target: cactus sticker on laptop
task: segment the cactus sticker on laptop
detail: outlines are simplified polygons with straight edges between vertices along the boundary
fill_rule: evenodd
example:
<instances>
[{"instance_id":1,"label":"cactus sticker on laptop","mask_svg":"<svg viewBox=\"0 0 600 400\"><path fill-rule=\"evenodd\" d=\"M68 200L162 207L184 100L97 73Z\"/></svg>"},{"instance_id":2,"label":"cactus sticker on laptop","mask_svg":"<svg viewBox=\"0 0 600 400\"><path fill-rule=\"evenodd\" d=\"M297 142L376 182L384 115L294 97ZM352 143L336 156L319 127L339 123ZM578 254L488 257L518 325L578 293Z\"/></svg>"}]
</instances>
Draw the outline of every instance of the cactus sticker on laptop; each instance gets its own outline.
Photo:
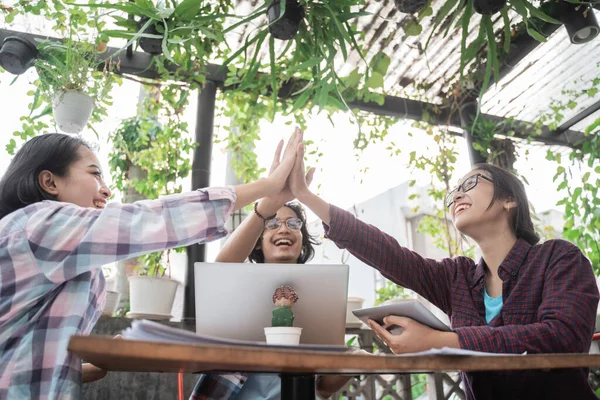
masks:
<instances>
[{"instance_id":1,"label":"cactus sticker on laptop","mask_svg":"<svg viewBox=\"0 0 600 400\"><path fill-rule=\"evenodd\" d=\"M293 326L295 316L292 310L293 305L299 300L299 296L292 287L286 285L277 288L272 296L272 300L275 306L272 312L271 327L265 327L266 340L268 344L291 345L298 345L299 343L302 328Z\"/></svg>"}]
</instances>

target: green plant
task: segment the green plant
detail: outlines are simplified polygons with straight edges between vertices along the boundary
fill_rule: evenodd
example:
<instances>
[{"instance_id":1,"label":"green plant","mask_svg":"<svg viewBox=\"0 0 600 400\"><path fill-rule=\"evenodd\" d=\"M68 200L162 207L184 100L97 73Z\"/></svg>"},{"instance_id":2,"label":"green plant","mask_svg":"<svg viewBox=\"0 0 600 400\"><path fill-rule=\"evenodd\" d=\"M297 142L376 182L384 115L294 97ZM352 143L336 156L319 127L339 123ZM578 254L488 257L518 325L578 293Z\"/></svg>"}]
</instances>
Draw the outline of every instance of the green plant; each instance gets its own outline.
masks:
<instances>
[{"instance_id":1,"label":"green plant","mask_svg":"<svg viewBox=\"0 0 600 400\"><path fill-rule=\"evenodd\" d=\"M459 72L462 80L466 71L471 67L473 73L481 67L478 63L482 58L479 52L485 47L485 66L483 74L479 77L471 75L469 79L480 79L480 97L485 93L493 73L496 83L500 70L500 64L504 56L509 53L511 41L514 35L525 32L538 41L545 43L546 39L542 32L543 24L561 24L561 22L550 16L534 3L528 0L510 0L500 11L504 27L500 34L504 43L499 47L493 20L491 15L481 15L476 17L473 6L473 0L446 0L433 19L433 28L425 46L426 49L432 37L443 33L444 37L453 29L460 29L461 35L461 52ZM473 23L473 18L480 19L478 35L471 43L467 43L470 27ZM520 15L521 22L517 23L511 20L510 12Z\"/></svg>"},{"instance_id":2,"label":"green plant","mask_svg":"<svg viewBox=\"0 0 600 400\"><path fill-rule=\"evenodd\" d=\"M377 77L369 81L371 76L368 64L356 39L358 32L350 22L369 13L362 11L352 11L362 3L357 0L348 1L332 0L325 2L304 0L299 3L304 9L304 18L295 37L284 46L279 47L276 39L269 35L269 25L268 20L259 25L250 37L245 38L244 44L226 59L222 64L227 67L236 66L235 80L230 78L229 84L236 84L238 90L244 90L251 86L262 68L268 69L270 93L276 103L278 94L284 91L287 96L294 99L292 110L302 109L308 105L315 105L322 109L329 107L340 109L348 109L345 98L342 93L346 86L334 67L340 53L344 62L353 50L365 61L365 73L359 76L371 87L383 88L383 81ZM226 28L225 33L232 31L240 26L262 18L271 1L267 0L246 17ZM260 51L267 43L269 51L268 61L263 65L260 56ZM273 0L281 2L281 11L285 13L285 0Z\"/></svg>"},{"instance_id":3,"label":"green plant","mask_svg":"<svg viewBox=\"0 0 600 400\"><path fill-rule=\"evenodd\" d=\"M96 44L82 40L77 40L75 36L76 30L81 26L81 22L71 15L65 27L68 36L61 42L42 40L37 44L39 55L35 63L35 68L39 78L35 82L36 88L28 93L32 98L28 115L22 117L22 129L13 133L13 136L26 140L40 133L51 126L52 105L53 97L62 91L77 91L86 93L94 100L95 106L89 122L88 127L94 130L94 124L102 121L107 115L107 107L113 103L110 93L115 84L120 84L121 80L117 75L113 74L114 64L109 60L98 62L98 52ZM14 154L17 143L13 138L6 147L9 154Z\"/></svg>"},{"instance_id":4,"label":"green plant","mask_svg":"<svg viewBox=\"0 0 600 400\"><path fill-rule=\"evenodd\" d=\"M77 4L81 7L108 10L114 23L119 29L100 29L100 39L108 43L111 38L123 39L127 41L117 54L130 45L147 40L157 40L160 44L154 55L154 65L161 73L163 80L173 78L182 79L199 87L205 82L206 66L210 57L218 53L218 44L224 41L222 25L228 12L232 7L232 3L228 1L212 2L204 2L196 0L167 1L135 0L134 2L102 3L91 2L87 4Z\"/></svg>"},{"instance_id":5,"label":"green plant","mask_svg":"<svg viewBox=\"0 0 600 400\"><path fill-rule=\"evenodd\" d=\"M584 138L569 151L568 157L564 157L560 150L548 149L546 159L557 162L557 170L553 179L557 184L556 191L561 192L565 195L556 205L563 206L565 224L562 233L562 237L576 244L589 259L596 275L600 276L600 199L599 195L600 181L600 118L595 118L584 130ZM600 83L600 78L595 78L589 83L580 85L583 89L562 91L567 100L561 101L552 101L551 106L552 112L541 117L540 121L547 124L551 127L556 127L564 118L564 113L577 107L578 101L585 99L595 98L599 95ZM581 181L575 180L572 176L581 176Z\"/></svg>"},{"instance_id":6,"label":"green plant","mask_svg":"<svg viewBox=\"0 0 600 400\"><path fill-rule=\"evenodd\" d=\"M187 134L189 130L187 123L181 120L181 115L187 103L187 93L168 85L161 90L162 101L148 97L145 103L145 113L140 116L124 120L118 130L109 137L114 149L108 158L114 186L122 192L132 191L146 198L155 199L165 195L182 192L181 181L191 173L190 154L195 146ZM185 251L185 247L164 252L151 253L140 257L141 266L138 270L140 275L163 276L170 268L170 251ZM135 176L132 172L135 167L142 173Z\"/></svg>"},{"instance_id":7,"label":"green plant","mask_svg":"<svg viewBox=\"0 0 600 400\"><path fill-rule=\"evenodd\" d=\"M403 299L410 299L411 295L402 287L386 279L384 286L376 290L376 298L374 304L375 306L383 304L386 300Z\"/></svg>"}]
</instances>

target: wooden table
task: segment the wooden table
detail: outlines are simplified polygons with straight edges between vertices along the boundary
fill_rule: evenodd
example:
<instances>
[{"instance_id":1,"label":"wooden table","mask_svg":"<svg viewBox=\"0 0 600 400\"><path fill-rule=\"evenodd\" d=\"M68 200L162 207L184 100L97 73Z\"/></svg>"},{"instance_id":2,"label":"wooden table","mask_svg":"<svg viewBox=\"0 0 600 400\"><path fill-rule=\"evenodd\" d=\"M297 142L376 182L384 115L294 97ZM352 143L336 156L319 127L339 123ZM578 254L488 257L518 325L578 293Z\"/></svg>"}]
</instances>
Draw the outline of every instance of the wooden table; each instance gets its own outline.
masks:
<instances>
[{"instance_id":1,"label":"wooden table","mask_svg":"<svg viewBox=\"0 0 600 400\"><path fill-rule=\"evenodd\" d=\"M600 354L541 354L518 356L408 356L386 355L356 355L332 352L296 350L287 350L237 346L189 345L123 340L114 340L108 336L71 336L68 348L86 361L111 371L158 372L186 372L190 373L218 371L237 372L259 372L280 373L282 380L282 400L314 399L314 376L318 374L346 374L351 375L415 372L513 370L594 367L600 367Z\"/></svg>"}]
</instances>

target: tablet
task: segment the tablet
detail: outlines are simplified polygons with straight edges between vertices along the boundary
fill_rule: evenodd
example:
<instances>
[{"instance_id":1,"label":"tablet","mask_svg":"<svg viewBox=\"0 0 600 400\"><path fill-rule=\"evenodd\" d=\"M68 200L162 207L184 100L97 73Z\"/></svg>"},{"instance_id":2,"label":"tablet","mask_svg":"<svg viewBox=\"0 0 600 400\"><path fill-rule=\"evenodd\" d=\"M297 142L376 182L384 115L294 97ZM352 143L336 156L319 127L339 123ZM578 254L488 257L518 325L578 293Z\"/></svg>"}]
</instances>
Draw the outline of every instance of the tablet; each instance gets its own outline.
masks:
<instances>
[{"instance_id":1,"label":"tablet","mask_svg":"<svg viewBox=\"0 0 600 400\"><path fill-rule=\"evenodd\" d=\"M442 331L450 331L451 329L431 312L429 309L417 300L407 300L401 302L369 308L366 308L352 311L354 315L366 324L369 318L384 326L383 318L390 315L409 317L417 321L434 329Z\"/></svg>"}]
</instances>

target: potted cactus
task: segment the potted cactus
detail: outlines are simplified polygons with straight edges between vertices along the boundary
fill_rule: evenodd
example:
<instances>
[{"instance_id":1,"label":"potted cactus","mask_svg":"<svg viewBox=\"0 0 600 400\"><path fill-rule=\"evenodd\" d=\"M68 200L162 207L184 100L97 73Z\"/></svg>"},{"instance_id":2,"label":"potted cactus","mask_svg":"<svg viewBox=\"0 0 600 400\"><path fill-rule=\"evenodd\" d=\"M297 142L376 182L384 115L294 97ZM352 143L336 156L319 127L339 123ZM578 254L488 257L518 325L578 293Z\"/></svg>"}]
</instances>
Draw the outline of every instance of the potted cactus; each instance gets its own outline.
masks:
<instances>
[{"instance_id":1,"label":"potted cactus","mask_svg":"<svg viewBox=\"0 0 600 400\"><path fill-rule=\"evenodd\" d=\"M293 326L294 316L292 309L293 305L297 302L299 298L294 289L289 286L281 286L275 290L272 299L275 306L272 312L272 326L264 328L267 344L284 345L299 345L302 328Z\"/></svg>"}]
</instances>

